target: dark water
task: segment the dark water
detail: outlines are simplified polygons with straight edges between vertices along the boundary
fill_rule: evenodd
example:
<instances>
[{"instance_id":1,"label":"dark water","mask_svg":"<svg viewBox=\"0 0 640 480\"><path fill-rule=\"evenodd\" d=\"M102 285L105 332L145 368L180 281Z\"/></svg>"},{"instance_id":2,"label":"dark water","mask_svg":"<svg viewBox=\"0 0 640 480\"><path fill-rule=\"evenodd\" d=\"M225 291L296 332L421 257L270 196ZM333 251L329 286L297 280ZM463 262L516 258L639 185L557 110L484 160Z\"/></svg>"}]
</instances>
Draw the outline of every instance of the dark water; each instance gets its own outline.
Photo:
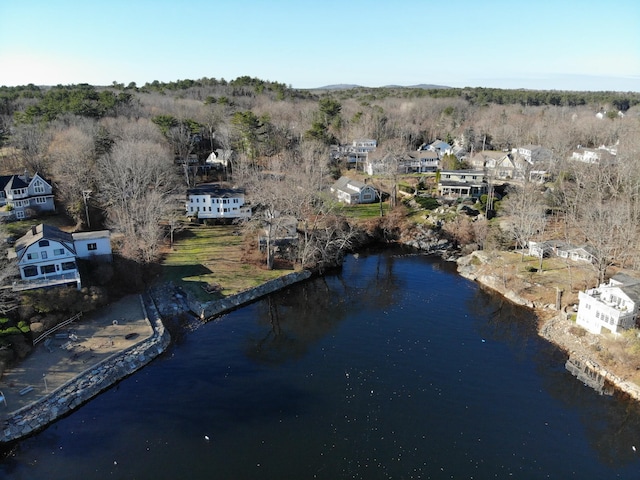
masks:
<instances>
[{"instance_id":1,"label":"dark water","mask_svg":"<svg viewBox=\"0 0 640 480\"><path fill-rule=\"evenodd\" d=\"M617 397L600 396L573 378L564 368L565 356L536 336L530 314L484 292L455 274L453 266L427 257L393 252L349 258L342 273L300 285L180 335L164 356L41 433L14 446L0 461L0 479L221 479L456 478L581 479L640 478L640 412L637 405Z\"/></svg>"}]
</instances>

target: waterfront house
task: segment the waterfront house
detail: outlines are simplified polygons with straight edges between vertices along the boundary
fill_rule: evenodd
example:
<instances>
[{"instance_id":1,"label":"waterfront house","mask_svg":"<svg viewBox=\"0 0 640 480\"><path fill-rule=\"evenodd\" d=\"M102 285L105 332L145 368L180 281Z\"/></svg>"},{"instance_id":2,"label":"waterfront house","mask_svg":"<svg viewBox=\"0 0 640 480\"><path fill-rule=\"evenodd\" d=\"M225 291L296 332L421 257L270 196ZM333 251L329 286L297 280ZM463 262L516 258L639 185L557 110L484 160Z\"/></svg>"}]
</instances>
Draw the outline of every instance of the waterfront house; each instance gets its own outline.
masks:
<instances>
[{"instance_id":1,"label":"waterfront house","mask_svg":"<svg viewBox=\"0 0 640 480\"><path fill-rule=\"evenodd\" d=\"M23 175L12 175L0 176L0 206L4 211L4 216L13 216L17 219L23 219L36 216L41 212L51 212L55 211L55 206L52 185L37 173L31 177L26 170Z\"/></svg>"},{"instance_id":2,"label":"waterfront house","mask_svg":"<svg viewBox=\"0 0 640 480\"><path fill-rule=\"evenodd\" d=\"M340 202L350 204L360 204L373 203L375 200L377 195L375 189L371 186L359 181L348 178L350 177L343 176L331 186L330 190L337 198Z\"/></svg>"},{"instance_id":3,"label":"waterfront house","mask_svg":"<svg viewBox=\"0 0 640 480\"><path fill-rule=\"evenodd\" d=\"M219 220L231 220L249 218L251 217L251 208L245 204L245 197L244 190L224 187L218 184L202 184L187 190L186 215L190 217L194 217L200 220L206 219Z\"/></svg>"},{"instance_id":4,"label":"waterfront house","mask_svg":"<svg viewBox=\"0 0 640 480\"><path fill-rule=\"evenodd\" d=\"M543 256L543 257L556 256L562 258L569 259L577 262L594 263L595 259L592 248L588 246L575 246L564 241L560 240L548 240L540 242L529 241L529 255L538 257Z\"/></svg>"},{"instance_id":5,"label":"waterfront house","mask_svg":"<svg viewBox=\"0 0 640 480\"><path fill-rule=\"evenodd\" d=\"M596 288L587 290L579 293L579 302L576 323L592 333L597 334L607 331L617 334L625 330L635 327L640 303L640 279L635 278L628 275L619 273L612 277L607 284L602 284Z\"/></svg>"},{"instance_id":6,"label":"waterfront house","mask_svg":"<svg viewBox=\"0 0 640 480\"><path fill-rule=\"evenodd\" d=\"M438 195L447 198L463 198L467 197L476 198L487 192L487 185L484 172L481 170L442 170L440 173L440 179L438 183Z\"/></svg>"},{"instance_id":7,"label":"waterfront house","mask_svg":"<svg viewBox=\"0 0 640 480\"><path fill-rule=\"evenodd\" d=\"M78 259L96 262L111 262L112 254L109 231L81 232L70 234L50 225L40 224L29 229L27 233L16 241L13 249L9 251L9 258L16 258L22 281L14 283L14 290L21 290L41 288L62 285L75 285L79 290L81 287L81 279L77 263Z\"/></svg>"}]
</instances>

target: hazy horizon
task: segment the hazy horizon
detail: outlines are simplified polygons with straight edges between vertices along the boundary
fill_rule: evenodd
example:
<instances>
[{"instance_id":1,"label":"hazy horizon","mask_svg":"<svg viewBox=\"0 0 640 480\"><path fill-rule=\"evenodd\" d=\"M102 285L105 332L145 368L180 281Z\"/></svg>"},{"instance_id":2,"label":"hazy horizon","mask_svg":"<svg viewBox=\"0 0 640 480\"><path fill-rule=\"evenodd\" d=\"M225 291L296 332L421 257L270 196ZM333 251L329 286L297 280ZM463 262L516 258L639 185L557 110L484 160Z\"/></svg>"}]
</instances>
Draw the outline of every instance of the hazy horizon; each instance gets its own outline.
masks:
<instances>
[{"instance_id":1,"label":"hazy horizon","mask_svg":"<svg viewBox=\"0 0 640 480\"><path fill-rule=\"evenodd\" d=\"M167 0L128 2L113 0L107 4L66 0L51 2L35 0L0 4L0 86L86 84L99 86L134 82L139 86L158 80L162 82L202 78L233 79L245 75L307 89L339 84L354 84L373 88L390 85L410 86L424 84L460 87L580 91L640 91L640 4L631 0L613 0L606 5L592 0L577 3L542 0L534 4L502 0L479 3L468 0L453 0L448 2L405 0L392 5L380 0L341 2L332 0L304 5L288 0L273 3L190 0L178 4ZM615 28L609 26L609 11L621 18Z\"/></svg>"}]
</instances>

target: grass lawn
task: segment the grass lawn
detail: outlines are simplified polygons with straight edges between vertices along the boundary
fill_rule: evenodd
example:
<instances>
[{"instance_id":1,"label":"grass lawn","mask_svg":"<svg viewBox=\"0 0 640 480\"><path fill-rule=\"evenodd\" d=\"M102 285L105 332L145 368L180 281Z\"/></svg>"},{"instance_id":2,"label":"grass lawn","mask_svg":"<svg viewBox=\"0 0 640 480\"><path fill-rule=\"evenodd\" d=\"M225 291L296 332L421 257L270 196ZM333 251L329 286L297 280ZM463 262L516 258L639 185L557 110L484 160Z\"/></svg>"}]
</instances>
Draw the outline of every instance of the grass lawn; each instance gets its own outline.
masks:
<instances>
[{"instance_id":1,"label":"grass lawn","mask_svg":"<svg viewBox=\"0 0 640 480\"><path fill-rule=\"evenodd\" d=\"M547 304L555 304L556 287L563 291L562 305L578 303L578 291L594 287L597 282L597 273L591 264L571 261L556 257L545 258L543 262L542 271L538 271L540 264L540 258L513 252L491 252L491 265L483 267L498 276L503 276L506 284L508 284L523 297Z\"/></svg>"},{"instance_id":2,"label":"grass lawn","mask_svg":"<svg viewBox=\"0 0 640 480\"><path fill-rule=\"evenodd\" d=\"M209 226L201 225L194 225L176 234L174 248L168 251L162 264L163 270L163 280L170 281L187 289L202 300L209 300L234 294L246 289L257 286L269 280L291 273L291 270L268 270L261 265L250 264L242 261L243 245L243 237L233 233L238 231L238 226L228 225ZM204 286L219 285L218 292L206 293Z\"/></svg>"},{"instance_id":3,"label":"grass lawn","mask_svg":"<svg viewBox=\"0 0 640 480\"><path fill-rule=\"evenodd\" d=\"M339 213L348 218L359 219L366 219L380 217L380 205L377 201L376 203L351 205L339 204L336 207ZM385 216L389 210L389 203L384 201L382 205Z\"/></svg>"}]
</instances>

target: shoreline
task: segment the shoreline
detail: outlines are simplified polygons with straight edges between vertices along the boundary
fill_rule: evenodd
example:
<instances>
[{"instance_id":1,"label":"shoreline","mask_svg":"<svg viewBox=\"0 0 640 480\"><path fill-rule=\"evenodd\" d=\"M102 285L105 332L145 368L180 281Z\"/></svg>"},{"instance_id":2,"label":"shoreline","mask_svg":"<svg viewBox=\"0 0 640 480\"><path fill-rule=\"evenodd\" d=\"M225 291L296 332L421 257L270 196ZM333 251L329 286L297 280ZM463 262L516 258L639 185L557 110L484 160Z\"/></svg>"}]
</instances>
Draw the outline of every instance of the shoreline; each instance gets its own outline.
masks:
<instances>
[{"instance_id":1,"label":"shoreline","mask_svg":"<svg viewBox=\"0 0 640 480\"><path fill-rule=\"evenodd\" d=\"M310 278L312 274L309 270L286 275L232 296L203 303L197 301L184 292L180 293L171 285L159 287L139 296L143 314L153 331L151 336L91 366L48 394L19 409L8 414L0 431L0 445L7 445L28 437L44 429L62 417L70 413L127 377L132 375L166 351L171 342L170 335L163 322L163 318L183 312L191 311L204 321L240 307L269 294Z\"/></svg>"},{"instance_id":2,"label":"shoreline","mask_svg":"<svg viewBox=\"0 0 640 480\"><path fill-rule=\"evenodd\" d=\"M225 298L202 302L170 283L158 285L139 297L142 310L154 333L150 337L90 367L49 394L18 410L10 413L0 432L0 445L10 444L40 431L145 366L165 351L172 342L162 319L189 312L201 321L208 321L218 316L241 307L270 294L311 278L313 273L306 270L288 274L255 287ZM537 331L538 335L564 351L568 357L566 367L575 377L601 393L608 394L607 384L636 401L640 401L640 386L621 377L599 365L589 353L590 348L597 343L597 336L587 333L579 339L568 330L574 325L565 312L556 310L548 305L538 305L519 296L512 290L505 288L491 276L479 275L478 263L471 260L482 256L477 252L455 259L448 257L457 263L458 274L502 296L511 302L532 309L539 320ZM425 253L435 254L436 246L443 246L433 242Z\"/></svg>"},{"instance_id":3,"label":"shoreline","mask_svg":"<svg viewBox=\"0 0 640 480\"><path fill-rule=\"evenodd\" d=\"M482 266L482 255L477 252L456 259L458 274L502 296L509 301L533 310L538 320L537 333L541 337L558 347L568 355L566 367L576 378L602 394L610 394L607 390L607 384L636 401L640 401L640 386L627 380L602 366L595 360L590 352L593 347L598 344L598 336L587 332L579 338L569 330L576 325L569 318L567 313L561 310L557 310L554 305L540 305L521 297L514 291L507 288L491 276L478 274L479 266Z\"/></svg>"},{"instance_id":4,"label":"shoreline","mask_svg":"<svg viewBox=\"0 0 640 480\"><path fill-rule=\"evenodd\" d=\"M139 370L165 351L170 343L170 337L151 299L138 295L145 320L152 329L152 335L90 366L51 392L16 410L8 413L0 432L0 445L6 445L27 437L42 430L60 418L75 410L115 384Z\"/></svg>"}]
</instances>

